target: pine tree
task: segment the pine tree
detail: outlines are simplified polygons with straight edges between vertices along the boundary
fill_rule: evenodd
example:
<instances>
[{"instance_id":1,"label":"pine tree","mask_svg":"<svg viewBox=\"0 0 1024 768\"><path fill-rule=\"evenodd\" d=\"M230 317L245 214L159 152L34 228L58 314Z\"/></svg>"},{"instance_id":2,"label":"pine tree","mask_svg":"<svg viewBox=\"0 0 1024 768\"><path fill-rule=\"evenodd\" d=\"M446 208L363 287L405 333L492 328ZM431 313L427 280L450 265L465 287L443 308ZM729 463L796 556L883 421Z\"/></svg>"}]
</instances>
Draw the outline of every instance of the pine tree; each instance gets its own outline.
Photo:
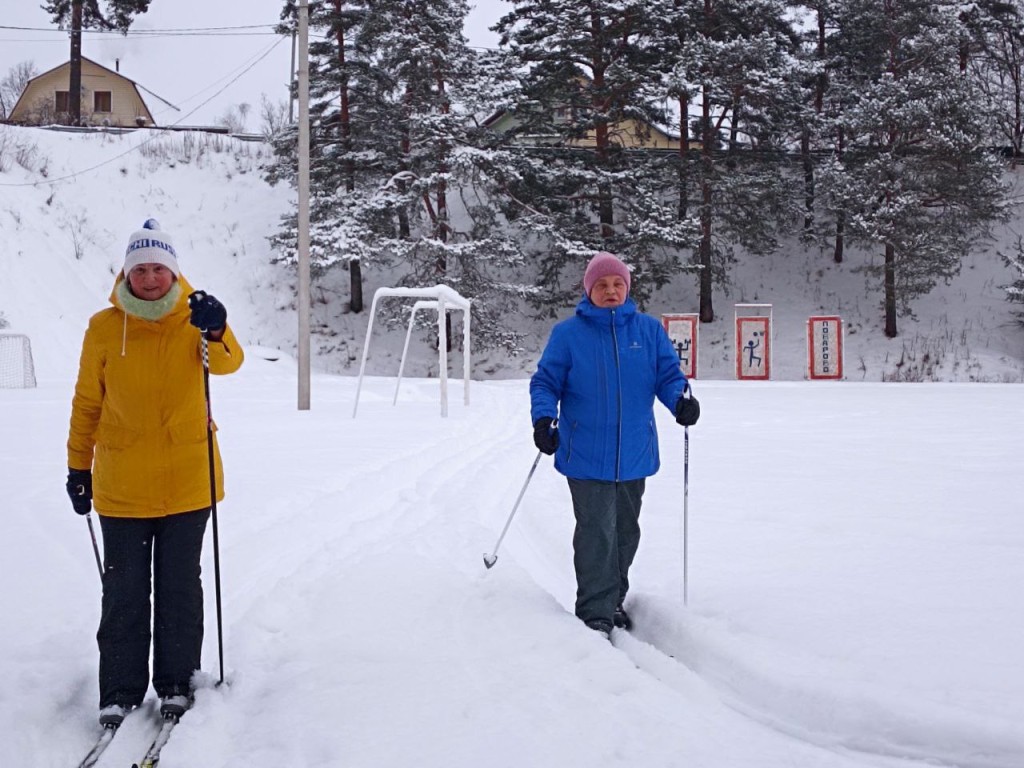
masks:
<instances>
[{"instance_id":1,"label":"pine tree","mask_svg":"<svg viewBox=\"0 0 1024 768\"><path fill-rule=\"evenodd\" d=\"M700 141L699 157L688 151L680 159L679 211L688 210L691 193L697 200L700 233L694 260L699 269L699 312L702 323L715 319L712 294L714 284L727 281L727 265L737 244L754 253L771 251L776 245L777 227L790 217L793 197L786 159L799 113L788 106L802 103L799 85L804 73L795 66L796 38L786 18L786 6L774 0L666 0L661 12L669 21L661 42L664 95L682 100L681 112L688 117L691 104L696 106L695 135Z\"/></svg>"},{"instance_id":2,"label":"pine tree","mask_svg":"<svg viewBox=\"0 0 1024 768\"><path fill-rule=\"evenodd\" d=\"M977 90L959 68L963 32L955 4L904 0L844 0L836 6L839 26L835 49L843 64L831 95L843 104L836 118L845 147L826 166L821 177L837 210L847 212L849 237L883 249L882 261L866 270L882 279L886 336L897 336L897 313L910 310L910 300L929 291L937 280L953 277L970 246L1002 212L1004 192L1000 182L1001 162L986 149L988 128Z\"/></svg>"},{"instance_id":3,"label":"pine tree","mask_svg":"<svg viewBox=\"0 0 1024 768\"><path fill-rule=\"evenodd\" d=\"M679 220L667 192L672 167L652 151L626 149L651 126L665 126L669 118L652 88L657 79L658 51L652 46L661 22L653 5L642 3L511 0L515 8L495 26L521 80L517 103L510 108L518 124L503 137L511 162L509 190L533 232L541 283L547 287L544 294L535 297L537 304L552 311L577 299L580 268L596 250L610 250L622 256L634 268L633 295L642 304L651 292L680 271L679 252L694 240L692 222ZM571 277L571 287L563 288L565 275Z\"/></svg>"},{"instance_id":4,"label":"pine tree","mask_svg":"<svg viewBox=\"0 0 1024 768\"><path fill-rule=\"evenodd\" d=\"M311 256L316 274L343 263L394 269L401 285L428 286L444 282L473 300L474 340L483 345L518 350L518 338L500 328L502 314L531 287L522 285L517 274L522 249L502 228L503 221L493 213L495 192L486 170L490 154L474 149L475 117L496 100L490 80L496 70L469 49L461 33L466 4L455 0L335 4L313 20L328 33L321 44L312 46L311 88L314 147L311 176ZM286 135L276 143L282 160L267 178L288 178L294 171L294 147ZM293 259L295 243L294 215L275 239L287 259Z\"/></svg>"}]
</instances>

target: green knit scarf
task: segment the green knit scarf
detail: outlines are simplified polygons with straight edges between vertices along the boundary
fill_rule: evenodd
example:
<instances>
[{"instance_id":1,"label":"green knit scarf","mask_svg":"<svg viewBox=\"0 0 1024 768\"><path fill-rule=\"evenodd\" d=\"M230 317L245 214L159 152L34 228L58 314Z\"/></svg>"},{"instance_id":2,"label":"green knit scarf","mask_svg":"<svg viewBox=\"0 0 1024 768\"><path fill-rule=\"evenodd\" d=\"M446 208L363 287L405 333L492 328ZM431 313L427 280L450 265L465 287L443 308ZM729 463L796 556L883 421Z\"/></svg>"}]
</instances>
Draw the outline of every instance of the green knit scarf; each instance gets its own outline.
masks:
<instances>
[{"instance_id":1,"label":"green knit scarf","mask_svg":"<svg viewBox=\"0 0 1024 768\"><path fill-rule=\"evenodd\" d=\"M123 280L118 283L116 290L116 296L122 308L126 313L144 320L153 322L158 321L170 313L178 301L181 294L181 286L176 280L172 285L170 290L160 299L153 301L149 301L138 298L130 292L127 280Z\"/></svg>"}]
</instances>

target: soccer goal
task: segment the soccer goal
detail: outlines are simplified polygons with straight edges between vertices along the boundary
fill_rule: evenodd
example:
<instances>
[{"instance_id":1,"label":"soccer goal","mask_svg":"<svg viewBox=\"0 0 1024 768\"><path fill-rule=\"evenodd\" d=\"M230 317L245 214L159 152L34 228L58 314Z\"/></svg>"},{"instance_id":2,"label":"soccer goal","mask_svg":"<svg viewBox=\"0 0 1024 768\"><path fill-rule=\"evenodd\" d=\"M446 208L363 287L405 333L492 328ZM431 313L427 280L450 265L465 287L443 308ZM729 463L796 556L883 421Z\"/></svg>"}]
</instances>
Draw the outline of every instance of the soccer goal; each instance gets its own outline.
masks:
<instances>
[{"instance_id":1,"label":"soccer goal","mask_svg":"<svg viewBox=\"0 0 1024 768\"><path fill-rule=\"evenodd\" d=\"M0 332L0 388L32 388L36 386L36 381L30 341L29 337L23 334L9 333Z\"/></svg>"},{"instance_id":2,"label":"soccer goal","mask_svg":"<svg viewBox=\"0 0 1024 768\"><path fill-rule=\"evenodd\" d=\"M443 284L426 288L398 288L382 287L376 291L372 303L353 409L353 419L356 415L372 334L374 320L379 299L388 297L411 298L423 298L413 305L395 393L396 402L410 336L415 313L419 309L432 309L438 312L438 338L443 343L438 343L441 416L448 416L448 356L447 345L442 341L447 337L447 309L461 310L463 314L463 355L464 403L469 404L471 332L471 302L453 289Z\"/></svg>"}]
</instances>

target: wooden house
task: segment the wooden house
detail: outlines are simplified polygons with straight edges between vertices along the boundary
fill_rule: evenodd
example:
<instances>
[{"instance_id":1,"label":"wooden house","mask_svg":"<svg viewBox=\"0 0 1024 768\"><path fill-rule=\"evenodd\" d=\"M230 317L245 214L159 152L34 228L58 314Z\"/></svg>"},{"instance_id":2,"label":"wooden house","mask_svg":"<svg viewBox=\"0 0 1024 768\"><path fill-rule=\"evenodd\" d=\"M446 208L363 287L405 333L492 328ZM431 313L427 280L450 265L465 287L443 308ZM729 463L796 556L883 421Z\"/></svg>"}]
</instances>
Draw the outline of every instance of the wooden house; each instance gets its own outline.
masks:
<instances>
[{"instance_id":1,"label":"wooden house","mask_svg":"<svg viewBox=\"0 0 1024 768\"><path fill-rule=\"evenodd\" d=\"M596 145L596 136L593 128L582 136L569 138L563 134L555 133L540 135L520 132L516 130L523 122L514 112L500 111L484 120L484 126L495 133L512 137L510 143L516 146L533 147L553 147L558 146L592 150ZM678 152L681 144L680 136L660 127L630 118L609 124L609 136L612 144L623 149L673 151ZM569 107L553 107L552 112L552 124L557 127L561 123L569 123ZM700 141L691 140L688 148L700 148Z\"/></svg>"},{"instance_id":2,"label":"wooden house","mask_svg":"<svg viewBox=\"0 0 1024 768\"><path fill-rule=\"evenodd\" d=\"M135 82L114 71L83 57L82 62L81 116L82 124L124 127L155 126L155 121ZM70 62L65 62L59 66L35 77L29 81L9 116L8 121L15 124L36 125L68 122L69 100Z\"/></svg>"}]
</instances>

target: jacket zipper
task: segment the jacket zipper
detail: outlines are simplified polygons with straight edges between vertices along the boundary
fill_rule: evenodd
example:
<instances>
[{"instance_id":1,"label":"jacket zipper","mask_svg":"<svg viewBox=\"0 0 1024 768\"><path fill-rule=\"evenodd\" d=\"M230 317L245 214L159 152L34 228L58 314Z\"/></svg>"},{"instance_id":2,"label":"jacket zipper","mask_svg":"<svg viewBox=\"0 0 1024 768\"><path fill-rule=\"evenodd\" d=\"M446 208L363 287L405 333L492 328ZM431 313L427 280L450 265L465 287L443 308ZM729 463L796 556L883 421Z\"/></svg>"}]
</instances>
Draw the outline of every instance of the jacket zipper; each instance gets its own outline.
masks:
<instances>
[{"instance_id":1,"label":"jacket zipper","mask_svg":"<svg viewBox=\"0 0 1024 768\"><path fill-rule=\"evenodd\" d=\"M622 417L622 396L621 369L615 324L615 309L611 310L611 332L613 343L613 350L616 370L617 388L617 431L616 454L615 481L620 483L621 447Z\"/></svg>"}]
</instances>

